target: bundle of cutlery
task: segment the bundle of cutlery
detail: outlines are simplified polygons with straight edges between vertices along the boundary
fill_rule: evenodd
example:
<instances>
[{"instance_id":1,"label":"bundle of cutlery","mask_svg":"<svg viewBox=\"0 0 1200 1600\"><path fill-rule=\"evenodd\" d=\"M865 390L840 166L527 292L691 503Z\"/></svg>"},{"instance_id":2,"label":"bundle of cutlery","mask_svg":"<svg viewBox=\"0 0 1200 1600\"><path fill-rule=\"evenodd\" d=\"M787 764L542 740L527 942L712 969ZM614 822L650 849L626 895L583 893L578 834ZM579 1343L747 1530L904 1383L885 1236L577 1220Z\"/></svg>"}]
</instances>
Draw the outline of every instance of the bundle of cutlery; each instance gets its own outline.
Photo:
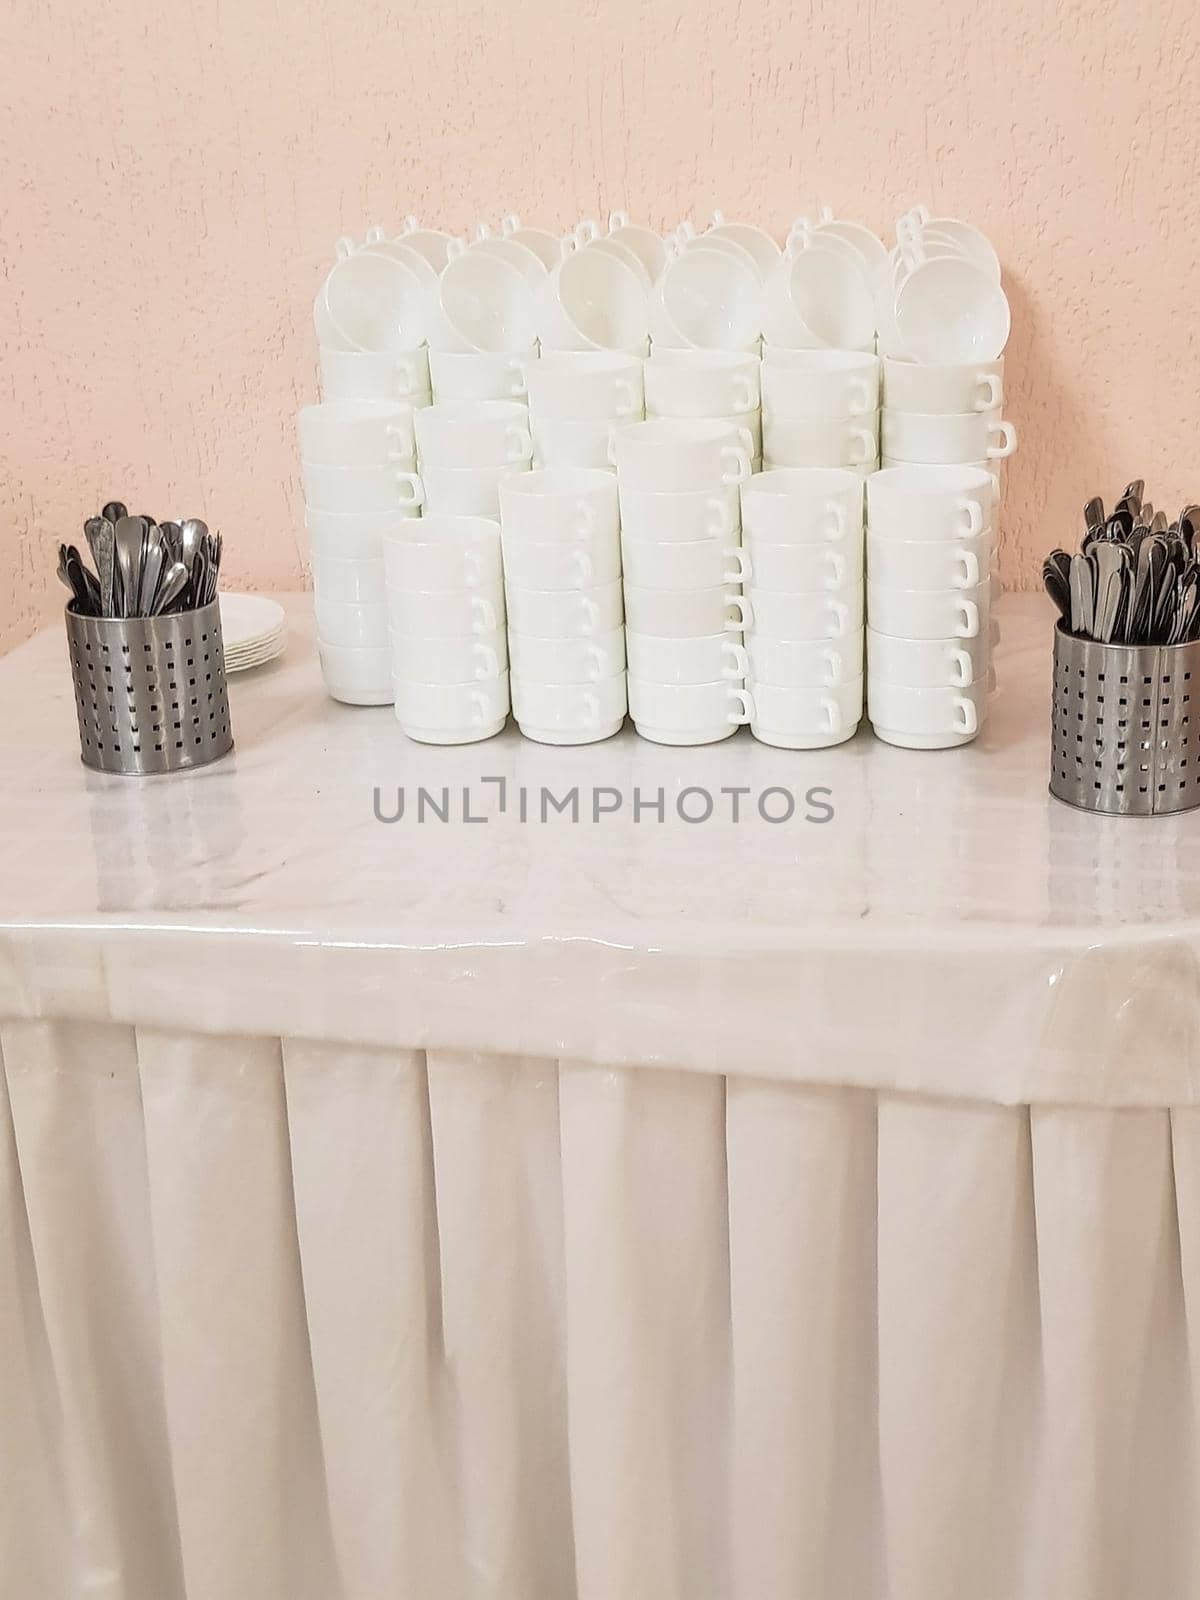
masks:
<instances>
[{"instance_id":1,"label":"bundle of cutlery","mask_svg":"<svg viewBox=\"0 0 1200 1600\"><path fill-rule=\"evenodd\" d=\"M72 594L75 613L91 617L128 619L181 614L209 605L216 597L222 551L222 535L212 535L204 522L197 519L158 522L146 515L131 516L121 502L109 502L99 515L86 520L84 532L95 570L88 568L75 545L60 544L58 576Z\"/></svg>"}]
</instances>

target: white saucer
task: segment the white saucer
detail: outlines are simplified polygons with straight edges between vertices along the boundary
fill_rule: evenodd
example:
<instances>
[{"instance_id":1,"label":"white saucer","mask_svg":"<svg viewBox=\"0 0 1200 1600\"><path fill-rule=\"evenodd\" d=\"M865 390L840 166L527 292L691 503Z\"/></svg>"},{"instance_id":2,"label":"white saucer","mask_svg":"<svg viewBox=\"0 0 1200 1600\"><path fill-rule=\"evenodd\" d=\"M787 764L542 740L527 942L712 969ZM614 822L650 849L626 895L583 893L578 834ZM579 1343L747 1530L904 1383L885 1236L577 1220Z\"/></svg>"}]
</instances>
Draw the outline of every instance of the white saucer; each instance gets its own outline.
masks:
<instances>
[{"instance_id":1,"label":"white saucer","mask_svg":"<svg viewBox=\"0 0 1200 1600\"><path fill-rule=\"evenodd\" d=\"M282 654L286 647L287 629L285 613L277 603L260 596L222 593L219 597L226 672L235 672L262 665Z\"/></svg>"}]
</instances>

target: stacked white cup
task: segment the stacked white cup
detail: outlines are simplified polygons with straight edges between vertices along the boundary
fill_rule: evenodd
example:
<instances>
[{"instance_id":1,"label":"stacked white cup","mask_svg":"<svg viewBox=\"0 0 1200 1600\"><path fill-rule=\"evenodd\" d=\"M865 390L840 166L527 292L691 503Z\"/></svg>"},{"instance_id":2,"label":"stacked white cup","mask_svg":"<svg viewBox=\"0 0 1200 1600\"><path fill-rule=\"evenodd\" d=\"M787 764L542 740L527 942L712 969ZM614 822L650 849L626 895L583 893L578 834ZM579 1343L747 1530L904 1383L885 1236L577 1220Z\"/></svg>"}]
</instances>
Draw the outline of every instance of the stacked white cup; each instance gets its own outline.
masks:
<instances>
[{"instance_id":1,"label":"stacked white cup","mask_svg":"<svg viewBox=\"0 0 1200 1600\"><path fill-rule=\"evenodd\" d=\"M431 318L430 380L436 403L525 399L528 367L538 359L538 346L533 336L532 299L548 270L539 253L518 236L520 229L495 237L483 223L477 225L471 245L453 239L448 246L448 263L469 254L471 259L453 271L443 307L440 280L435 289L435 310ZM465 308L467 293L490 295L502 312L490 321L476 308ZM534 239L537 231L529 229L524 238ZM511 277L514 270L523 283Z\"/></svg>"},{"instance_id":2,"label":"stacked white cup","mask_svg":"<svg viewBox=\"0 0 1200 1600\"><path fill-rule=\"evenodd\" d=\"M813 467L853 469L865 474L876 469L878 447L879 371L877 357L865 352L835 349L786 349L767 347L762 369L764 465L768 467Z\"/></svg>"},{"instance_id":3,"label":"stacked white cup","mask_svg":"<svg viewBox=\"0 0 1200 1600\"><path fill-rule=\"evenodd\" d=\"M760 359L752 352L655 346L645 368L646 417L696 418L722 422L749 433L751 440L752 471L761 468L762 438Z\"/></svg>"},{"instance_id":4,"label":"stacked white cup","mask_svg":"<svg viewBox=\"0 0 1200 1600\"><path fill-rule=\"evenodd\" d=\"M744 686L746 659L741 639L747 624L747 603L741 591L743 571L738 491L751 472L750 438L735 424L684 418L660 418L633 425L615 435L614 452L620 496L630 711L640 735L655 742L674 745L708 744L725 738L750 720L751 705Z\"/></svg>"},{"instance_id":5,"label":"stacked white cup","mask_svg":"<svg viewBox=\"0 0 1200 1600\"><path fill-rule=\"evenodd\" d=\"M883 358L881 433L883 466L918 465L969 465L994 474L999 492L1002 463L1015 451L1017 440L1015 426L1003 417L1003 359L946 365L925 365L892 356Z\"/></svg>"},{"instance_id":6,"label":"stacked white cup","mask_svg":"<svg viewBox=\"0 0 1200 1600\"><path fill-rule=\"evenodd\" d=\"M815 748L839 744L855 735L863 710L863 479L849 469L771 469L743 483L741 497L743 538L751 626L747 634L748 684L752 706L751 730L762 742L787 748Z\"/></svg>"},{"instance_id":7,"label":"stacked white cup","mask_svg":"<svg viewBox=\"0 0 1200 1600\"><path fill-rule=\"evenodd\" d=\"M423 232L387 240L379 228L372 229L362 247L347 238L337 241L335 263L318 291L314 305L321 393L324 400L347 399L405 400L415 409L430 403L430 372L426 339L427 299L436 285L438 268L430 261L430 245L421 246ZM442 237L429 233L430 241Z\"/></svg>"},{"instance_id":8,"label":"stacked white cup","mask_svg":"<svg viewBox=\"0 0 1200 1600\"><path fill-rule=\"evenodd\" d=\"M867 481L868 713L877 736L893 744L920 749L943 748L969 742L984 723L991 680L991 568L997 495L994 476L988 470L969 466L919 465L883 469Z\"/></svg>"},{"instance_id":9,"label":"stacked white cup","mask_svg":"<svg viewBox=\"0 0 1200 1600\"><path fill-rule=\"evenodd\" d=\"M391 699L382 544L385 533L419 515L422 490L415 472L413 412L407 401L330 400L303 408L297 418L306 521L310 542L319 653L326 685L332 697L352 704L387 704Z\"/></svg>"},{"instance_id":10,"label":"stacked white cup","mask_svg":"<svg viewBox=\"0 0 1200 1600\"><path fill-rule=\"evenodd\" d=\"M453 744L473 742L493 736L502 729L510 707L499 525L483 517L437 514L391 528L383 539L391 669L397 718L408 737L424 743Z\"/></svg>"},{"instance_id":11,"label":"stacked white cup","mask_svg":"<svg viewBox=\"0 0 1200 1600\"><path fill-rule=\"evenodd\" d=\"M526 405L516 399L435 404L414 414L414 425L425 512L499 518L499 484L504 477L529 470L533 453Z\"/></svg>"},{"instance_id":12,"label":"stacked white cup","mask_svg":"<svg viewBox=\"0 0 1200 1600\"><path fill-rule=\"evenodd\" d=\"M537 470L505 479L500 486L501 521L514 713L524 735L544 744L583 744L608 738L619 730L627 708L617 484L611 469L564 467Z\"/></svg>"},{"instance_id":13,"label":"stacked white cup","mask_svg":"<svg viewBox=\"0 0 1200 1600\"><path fill-rule=\"evenodd\" d=\"M528 399L535 466L551 468L609 468L611 436L615 429L644 418L643 362L641 356L621 351L593 350L589 351L546 351L541 361L528 372Z\"/></svg>"}]
</instances>

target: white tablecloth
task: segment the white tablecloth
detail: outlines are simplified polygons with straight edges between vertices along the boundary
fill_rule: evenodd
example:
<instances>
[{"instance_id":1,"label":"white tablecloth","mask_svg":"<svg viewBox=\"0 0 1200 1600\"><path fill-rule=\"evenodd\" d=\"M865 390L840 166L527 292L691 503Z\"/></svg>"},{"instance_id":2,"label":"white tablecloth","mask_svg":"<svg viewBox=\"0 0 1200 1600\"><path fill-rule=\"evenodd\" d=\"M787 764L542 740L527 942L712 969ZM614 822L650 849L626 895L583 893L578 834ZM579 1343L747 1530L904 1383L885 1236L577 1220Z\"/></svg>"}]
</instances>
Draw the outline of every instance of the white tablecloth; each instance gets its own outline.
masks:
<instances>
[{"instance_id":1,"label":"white tablecloth","mask_svg":"<svg viewBox=\"0 0 1200 1600\"><path fill-rule=\"evenodd\" d=\"M1045 799L1041 635L1017 618L990 743L943 758L887 751L869 741L797 763L805 784L826 774L842 810L817 839L780 829L386 830L368 818L349 830L338 785L387 780L389 759L428 772L381 713L342 713L313 699L311 655L234 690L239 756L189 780L127 786L77 769L60 641L39 641L0 664L0 711L19 735L40 728L41 760L0 770L0 1592L24 1600L1142 1600L1186 1600L1200 1591L1195 1400L1200 1391L1200 1099L1196 1087L1196 819L1134 825L1078 817ZM736 740L679 771L767 782L781 756ZM587 754L587 772L651 761L626 738ZM535 758L511 738L474 754L481 773ZM553 776L585 768L580 752L541 754Z\"/></svg>"}]
</instances>

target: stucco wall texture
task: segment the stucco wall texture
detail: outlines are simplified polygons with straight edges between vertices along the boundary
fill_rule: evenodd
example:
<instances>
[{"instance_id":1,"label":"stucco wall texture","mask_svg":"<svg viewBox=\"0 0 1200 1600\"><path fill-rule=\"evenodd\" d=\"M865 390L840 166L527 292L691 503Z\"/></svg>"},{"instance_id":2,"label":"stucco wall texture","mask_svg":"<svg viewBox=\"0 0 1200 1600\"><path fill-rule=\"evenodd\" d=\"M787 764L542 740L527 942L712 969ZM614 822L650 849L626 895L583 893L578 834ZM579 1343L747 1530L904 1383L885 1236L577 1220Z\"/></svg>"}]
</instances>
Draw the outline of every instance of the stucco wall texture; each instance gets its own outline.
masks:
<instances>
[{"instance_id":1,"label":"stucco wall texture","mask_svg":"<svg viewBox=\"0 0 1200 1600\"><path fill-rule=\"evenodd\" d=\"M618 205L662 228L717 206L782 233L820 198L883 231L917 199L980 223L1000 251L1013 310L1008 409L1021 429L1022 449L1009 468L1002 569L1009 584L1034 585L1044 549L1075 532L1082 501L1145 474L1154 499L1172 505L1200 491L1192 453L1197 391L1200 10L1193 0L1013 0L949 6L918 0L370 0L188 0L153 12L136 0L10 0L0 11L6 82L0 175L0 650L18 641L59 605L52 547L113 493L158 516L200 514L225 533L230 584L295 587L303 571L293 412L316 393L311 301L336 236L414 213L455 230L513 207L529 222L559 226Z\"/></svg>"}]
</instances>

